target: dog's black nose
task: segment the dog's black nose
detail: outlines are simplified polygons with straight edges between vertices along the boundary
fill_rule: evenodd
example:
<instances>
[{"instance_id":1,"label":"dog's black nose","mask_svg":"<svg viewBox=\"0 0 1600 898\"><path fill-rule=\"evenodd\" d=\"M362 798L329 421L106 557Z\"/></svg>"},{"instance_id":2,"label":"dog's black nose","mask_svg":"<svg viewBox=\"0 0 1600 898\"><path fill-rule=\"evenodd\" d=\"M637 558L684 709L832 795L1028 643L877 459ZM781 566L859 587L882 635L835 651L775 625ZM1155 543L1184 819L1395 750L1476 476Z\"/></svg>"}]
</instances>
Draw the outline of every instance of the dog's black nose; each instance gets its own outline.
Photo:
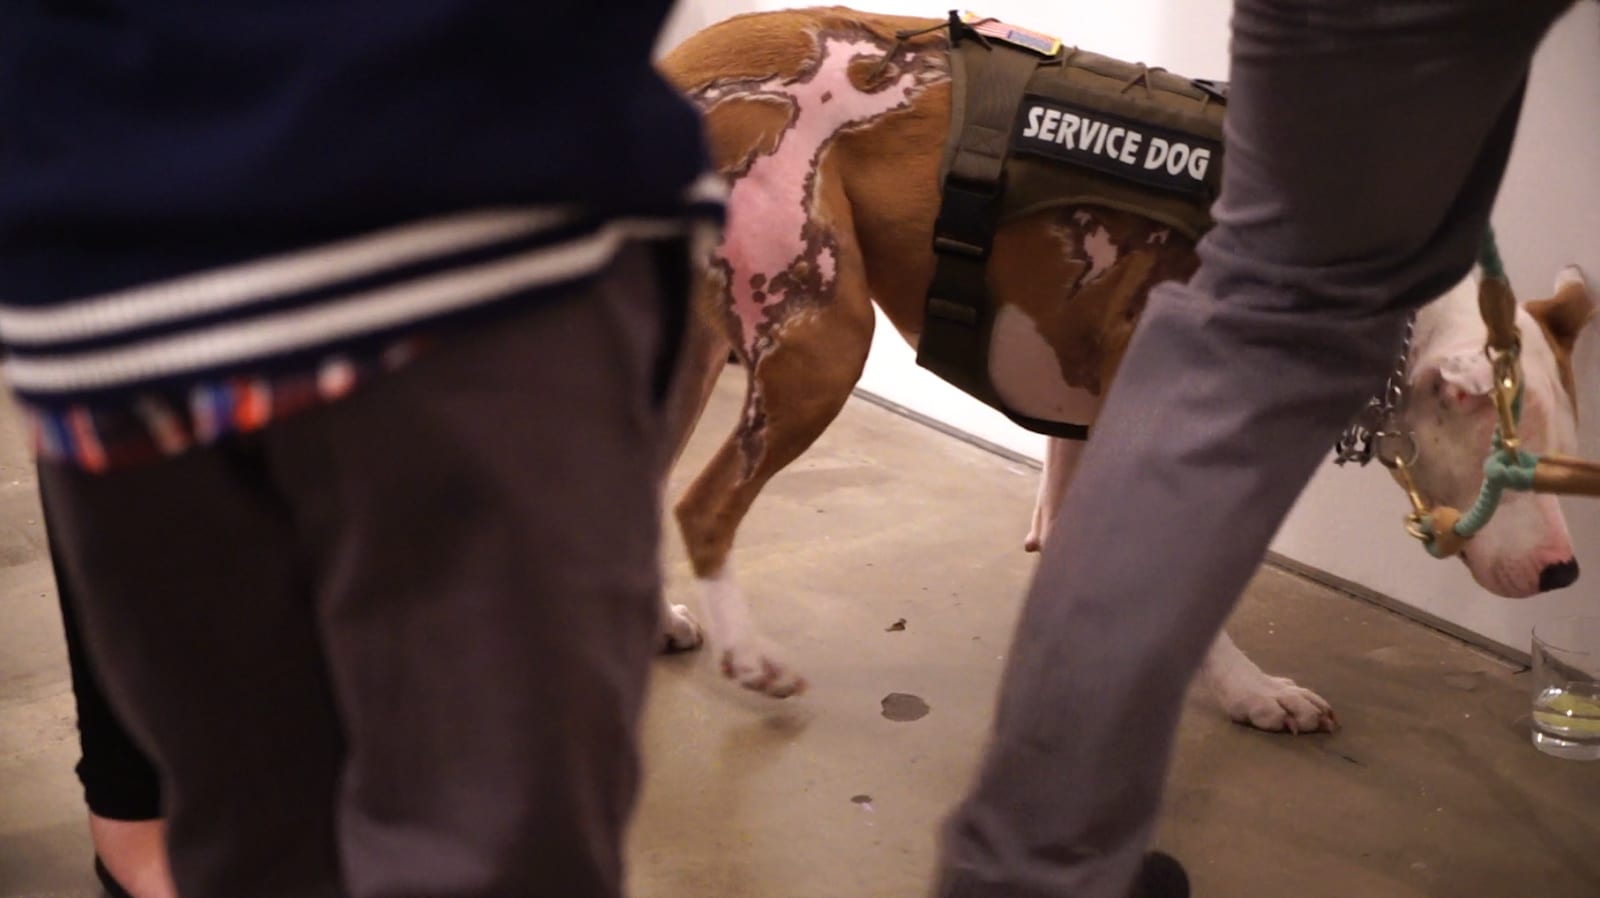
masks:
<instances>
[{"instance_id":1,"label":"dog's black nose","mask_svg":"<svg viewBox=\"0 0 1600 898\"><path fill-rule=\"evenodd\" d=\"M1579 565L1575 559L1546 566L1541 573L1539 587L1541 591L1552 591L1566 588L1572 585L1579 579L1580 572Z\"/></svg>"}]
</instances>

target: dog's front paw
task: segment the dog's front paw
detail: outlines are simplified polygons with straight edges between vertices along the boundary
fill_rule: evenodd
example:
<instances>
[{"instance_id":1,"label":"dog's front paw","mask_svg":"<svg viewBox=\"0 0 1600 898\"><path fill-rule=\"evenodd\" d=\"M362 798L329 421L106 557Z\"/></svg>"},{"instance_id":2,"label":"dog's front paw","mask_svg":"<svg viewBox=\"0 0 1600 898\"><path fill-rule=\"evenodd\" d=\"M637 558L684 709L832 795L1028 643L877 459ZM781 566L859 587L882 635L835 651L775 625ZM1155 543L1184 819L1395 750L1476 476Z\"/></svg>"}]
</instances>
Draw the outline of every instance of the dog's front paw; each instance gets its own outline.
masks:
<instances>
[{"instance_id":1,"label":"dog's front paw","mask_svg":"<svg viewBox=\"0 0 1600 898\"><path fill-rule=\"evenodd\" d=\"M1290 679L1261 675L1246 686L1230 690L1222 700L1223 708L1233 721L1271 732L1307 733L1321 731L1334 732L1338 727L1337 719L1330 704L1318 694L1299 686Z\"/></svg>"},{"instance_id":2,"label":"dog's front paw","mask_svg":"<svg viewBox=\"0 0 1600 898\"><path fill-rule=\"evenodd\" d=\"M692 616L686 606L681 604L670 604L664 610L661 635L661 650L664 654L690 651L699 647L704 641L702 628Z\"/></svg>"},{"instance_id":3,"label":"dog's front paw","mask_svg":"<svg viewBox=\"0 0 1600 898\"><path fill-rule=\"evenodd\" d=\"M805 679L778 657L773 647L763 640L750 638L725 648L721 655L721 670L725 676L747 689L775 698L785 698L803 693L807 686Z\"/></svg>"}]
</instances>

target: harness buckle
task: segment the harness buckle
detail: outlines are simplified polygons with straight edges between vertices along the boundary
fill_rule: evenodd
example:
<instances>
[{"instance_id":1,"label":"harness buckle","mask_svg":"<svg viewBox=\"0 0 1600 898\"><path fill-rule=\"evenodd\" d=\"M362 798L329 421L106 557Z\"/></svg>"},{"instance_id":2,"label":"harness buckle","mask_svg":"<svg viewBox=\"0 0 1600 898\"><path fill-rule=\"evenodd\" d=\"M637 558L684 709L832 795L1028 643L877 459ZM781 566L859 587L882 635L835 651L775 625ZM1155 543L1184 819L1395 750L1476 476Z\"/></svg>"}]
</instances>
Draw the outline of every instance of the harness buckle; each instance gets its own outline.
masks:
<instances>
[{"instance_id":1,"label":"harness buckle","mask_svg":"<svg viewBox=\"0 0 1600 898\"><path fill-rule=\"evenodd\" d=\"M1415 435L1408 431L1381 430L1373 433L1373 454L1385 467L1393 470L1408 469L1417 462L1420 452Z\"/></svg>"},{"instance_id":2,"label":"harness buckle","mask_svg":"<svg viewBox=\"0 0 1600 898\"><path fill-rule=\"evenodd\" d=\"M935 251L981 260L987 256L988 251L984 246L975 245L959 239L941 235L934 237L933 244Z\"/></svg>"}]
</instances>

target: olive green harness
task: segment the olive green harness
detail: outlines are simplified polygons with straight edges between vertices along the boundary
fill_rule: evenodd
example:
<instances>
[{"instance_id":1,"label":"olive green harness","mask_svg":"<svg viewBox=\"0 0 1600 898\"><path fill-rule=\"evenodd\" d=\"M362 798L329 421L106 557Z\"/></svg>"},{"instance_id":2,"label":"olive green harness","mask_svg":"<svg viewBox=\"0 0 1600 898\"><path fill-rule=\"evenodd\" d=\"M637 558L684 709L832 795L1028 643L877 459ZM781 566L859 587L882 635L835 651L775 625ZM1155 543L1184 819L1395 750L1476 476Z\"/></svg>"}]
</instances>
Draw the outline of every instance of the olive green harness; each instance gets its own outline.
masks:
<instances>
[{"instance_id":1,"label":"olive green harness","mask_svg":"<svg viewBox=\"0 0 1600 898\"><path fill-rule=\"evenodd\" d=\"M990 20L964 20L952 12L948 22L953 87L950 131L942 167L942 201L934 233L935 272L927 298L917 363L1028 429L1053 436L1083 439L1088 433L1084 424L1035 419L1006 406L989 377L989 353L995 309L988 292L987 267L996 228L1015 218L1056 207L1091 205L1121 210L1167 225L1193 240L1211 227L1209 208L1220 187L1225 85L1182 78L1157 69L1058 45L1040 50L1037 41L1007 40L1004 27Z\"/></svg>"}]
</instances>

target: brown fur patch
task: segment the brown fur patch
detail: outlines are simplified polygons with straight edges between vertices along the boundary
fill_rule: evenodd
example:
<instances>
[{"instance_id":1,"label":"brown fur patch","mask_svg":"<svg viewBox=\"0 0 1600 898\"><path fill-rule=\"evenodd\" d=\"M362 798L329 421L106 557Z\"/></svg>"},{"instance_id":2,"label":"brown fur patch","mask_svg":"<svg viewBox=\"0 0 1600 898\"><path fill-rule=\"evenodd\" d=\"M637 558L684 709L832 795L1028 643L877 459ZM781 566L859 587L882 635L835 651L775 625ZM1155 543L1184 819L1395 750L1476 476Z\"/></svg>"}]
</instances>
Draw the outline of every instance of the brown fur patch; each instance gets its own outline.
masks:
<instances>
[{"instance_id":1,"label":"brown fur patch","mask_svg":"<svg viewBox=\"0 0 1600 898\"><path fill-rule=\"evenodd\" d=\"M1555 356L1562 384L1576 407L1575 377L1572 360L1577 338L1596 314L1593 300L1584 284L1580 282L1568 282L1551 298L1526 303L1525 308L1540 326Z\"/></svg>"},{"instance_id":2,"label":"brown fur patch","mask_svg":"<svg viewBox=\"0 0 1600 898\"><path fill-rule=\"evenodd\" d=\"M897 31L925 29L939 20L863 14L841 7L744 14L727 19L689 37L662 60L658 67L668 79L691 95L720 80L741 77L762 79L776 76L795 77L813 63L817 45L814 35L821 31L861 33L886 47L894 42ZM939 39L937 34L909 42L923 48Z\"/></svg>"},{"instance_id":3,"label":"brown fur patch","mask_svg":"<svg viewBox=\"0 0 1600 898\"><path fill-rule=\"evenodd\" d=\"M785 130L789 127L794 111L790 105L780 101L755 98L736 98L719 104L718 115L705 117L705 126L713 163L719 171L735 177L744 175L756 157L773 152Z\"/></svg>"},{"instance_id":4,"label":"brown fur patch","mask_svg":"<svg viewBox=\"0 0 1600 898\"><path fill-rule=\"evenodd\" d=\"M1036 322L1056 350L1062 376L1069 385L1100 395L1109 386L1153 287L1162 281L1189 278L1198 264L1189 241L1166 227L1139 216L1098 207L1066 207L1032 215L1000 229L988 278L997 302L1014 304ZM1092 262L1086 243L1101 228L1116 251L1116 261L1090 279Z\"/></svg>"}]
</instances>

